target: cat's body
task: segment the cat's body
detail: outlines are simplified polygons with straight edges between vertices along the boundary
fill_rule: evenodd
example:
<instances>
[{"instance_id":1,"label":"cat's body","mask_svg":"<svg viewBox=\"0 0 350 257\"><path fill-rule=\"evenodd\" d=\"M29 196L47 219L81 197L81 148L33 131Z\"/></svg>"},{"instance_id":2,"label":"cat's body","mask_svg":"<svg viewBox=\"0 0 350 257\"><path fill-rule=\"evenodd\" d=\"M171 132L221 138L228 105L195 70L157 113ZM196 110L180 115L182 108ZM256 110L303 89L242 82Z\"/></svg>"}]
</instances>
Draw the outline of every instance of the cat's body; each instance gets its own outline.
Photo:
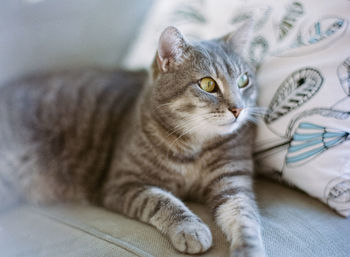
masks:
<instances>
[{"instance_id":1,"label":"cat's body","mask_svg":"<svg viewBox=\"0 0 350 257\"><path fill-rule=\"evenodd\" d=\"M162 34L157 56L153 64L151 78L147 79L146 74L117 71L108 72L96 70L59 73L38 77L27 78L0 89L0 193L2 189L3 202L11 196L18 196L30 202L41 203L67 200L92 202L150 224L166 234L176 249L189 253L205 252L212 244L211 234L207 226L178 199L191 199L208 204L218 224L231 243L231 256L264 256L258 216L252 191L253 160L251 155L254 136L254 127L249 121L249 109L255 105L256 87L251 69L237 56L225 47L221 40L207 41L190 47L176 29L169 28ZM207 92L197 86L201 78L212 77L216 79L216 91ZM251 82L239 90L233 85L241 73L250 74ZM231 55L235 56L235 64L230 61Z\"/></svg>"},{"instance_id":2,"label":"cat's body","mask_svg":"<svg viewBox=\"0 0 350 257\"><path fill-rule=\"evenodd\" d=\"M48 203L60 200L75 200L96 201L101 192L96 192L103 183L104 175L108 173L114 150L121 135L125 118L133 116L129 114L135 107L135 103L141 91L146 78L146 73L114 71L106 71L95 69L67 71L37 76L27 77L4 86L0 88L0 120L4 121L0 127L0 159L1 175L8 173L3 180L7 180L8 186L14 187L21 197L28 201L36 203Z\"/></svg>"}]
</instances>

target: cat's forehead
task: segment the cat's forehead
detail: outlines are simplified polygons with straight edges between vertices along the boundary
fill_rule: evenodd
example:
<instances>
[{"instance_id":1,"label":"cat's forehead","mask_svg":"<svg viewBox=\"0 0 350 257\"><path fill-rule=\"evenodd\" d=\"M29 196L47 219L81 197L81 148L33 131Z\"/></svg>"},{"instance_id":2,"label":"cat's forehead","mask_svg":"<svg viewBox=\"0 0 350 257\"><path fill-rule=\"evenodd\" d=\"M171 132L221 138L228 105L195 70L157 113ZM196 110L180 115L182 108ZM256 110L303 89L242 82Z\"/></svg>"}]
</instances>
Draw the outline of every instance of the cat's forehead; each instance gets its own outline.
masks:
<instances>
[{"instance_id":1,"label":"cat's forehead","mask_svg":"<svg viewBox=\"0 0 350 257\"><path fill-rule=\"evenodd\" d=\"M193 66L200 70L204 72L209 72L217 77L235 77L242 73L243 70L246 69L246 65L242 59L232 51L228 51L222 44L215 40L209 41L203 41L199 42L194 46L193 50Z\"/></svg>"}]
</instances>

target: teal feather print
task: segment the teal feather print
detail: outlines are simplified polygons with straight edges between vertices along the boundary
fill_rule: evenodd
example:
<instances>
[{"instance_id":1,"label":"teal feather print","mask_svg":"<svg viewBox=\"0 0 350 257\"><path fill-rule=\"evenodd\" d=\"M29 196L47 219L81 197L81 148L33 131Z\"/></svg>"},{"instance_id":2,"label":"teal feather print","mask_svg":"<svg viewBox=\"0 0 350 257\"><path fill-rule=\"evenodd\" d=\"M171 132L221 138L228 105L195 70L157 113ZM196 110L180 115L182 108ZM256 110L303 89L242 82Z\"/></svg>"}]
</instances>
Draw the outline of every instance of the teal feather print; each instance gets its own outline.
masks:
<instances>
[{"instance_id":1,"label":"teal feather print","mask_svg":"<svg viewBox=\"0 0 350 257\"><path fill-rule=\"evenodd\" d=\"M287 166L293 165L294 166L298 166L303 164L314 158L325 151L338 145L342 143L347 140L350 140L350 131L342 131L325 127L311 123L305 122L301 122L295 132L288 148L286 157L285 161Z\"/></svg>"},{"instance_id":2,"label":"teal feather print","mask_svg":"<svg viewBox=\"0 0 350 257\"><path fill-rule=\"evenodd\" d=\"M304 13L303 6L301 3L297 2L293 2L292 4L287 7L287 11L285 15L282 19L279 25L278 38L278 40L283 40L287 35L295 26L296 23L299 19Z\"/></svg>"},{"instance_id":3,"label":"teal feather print","mask_svg":"<svg viewBox=\"0 0 350 257\"><path fill-rule=\"evenodd\" d=\"M271 55L276 56L282 57L295 56L300 56L307 55L320 50L324 49L329 46L334 42L344 36L348 26L348 20L344 18L335 16L328 16L324 17L321 17L311 23L307 20L302 23L299 27L297 35L295 39L289 46L285 46L272 52Z\"/></svg>"},{"instance_id":4,"label":"teal feather print","mask_svg":"<svg viewBox=\"0 0 350 257\"><path fill-rule=\"evenodd\" d=\"M307 41L308 44L313 44L330 37L334 34L341 30L345 25L345 20L341 18L325 18L325 19L318 21L309 29L308 34L309 35Z\"/></svg>"}]
</instances>

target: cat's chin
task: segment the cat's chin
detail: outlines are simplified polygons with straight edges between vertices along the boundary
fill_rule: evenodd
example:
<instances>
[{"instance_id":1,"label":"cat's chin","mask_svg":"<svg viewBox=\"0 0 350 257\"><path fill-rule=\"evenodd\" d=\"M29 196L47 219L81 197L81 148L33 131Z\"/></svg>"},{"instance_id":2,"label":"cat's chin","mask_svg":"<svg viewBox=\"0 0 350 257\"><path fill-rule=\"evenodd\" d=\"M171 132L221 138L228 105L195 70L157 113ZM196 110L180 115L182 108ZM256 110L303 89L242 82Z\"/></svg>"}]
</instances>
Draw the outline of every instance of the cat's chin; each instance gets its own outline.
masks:
<instances>
[{"instance_id":1,"label":"cat's chin","mask_svg":"<svg viewBox=\"0 0 350 257\"><path fill-rule=\"evenodd\" d=\"M242 124L242 120L238 120L236 119L234 120L229 120L226 122L220 122L219 124L215 124L211 123L203 124L193 135L200 141L204 139L214 138L217 137L226 136L234 133L239 130L242 126L244 122Z\"/></svg>"},{"instance_id":2,"label":"cat's chin","mask_svg":"<svg viewBox=\"0 0 350 257\"><path fill-rule=\"evenodd\" d=\"M221 125L219 125L218 133L219 131L221 135L227 135L232 134L236 131L238 130L241 125L240 122L235 121L233 122Z\"/></svg>"},{"instance_id":3,"label":"cat's chin","mask_svg":"<svg viewBox=\"0 0 350 257\"><path fill-rule=\"evenodd\" d=\"M207 129L200 129L202 130L196 132L196 137L200 140L218 137L225 136L235 133L241 126L241 124L236 121L232 122L228 122L225 124L214 125L212 124L205 126L203 126Z\"/></svg>"}]
</instances>

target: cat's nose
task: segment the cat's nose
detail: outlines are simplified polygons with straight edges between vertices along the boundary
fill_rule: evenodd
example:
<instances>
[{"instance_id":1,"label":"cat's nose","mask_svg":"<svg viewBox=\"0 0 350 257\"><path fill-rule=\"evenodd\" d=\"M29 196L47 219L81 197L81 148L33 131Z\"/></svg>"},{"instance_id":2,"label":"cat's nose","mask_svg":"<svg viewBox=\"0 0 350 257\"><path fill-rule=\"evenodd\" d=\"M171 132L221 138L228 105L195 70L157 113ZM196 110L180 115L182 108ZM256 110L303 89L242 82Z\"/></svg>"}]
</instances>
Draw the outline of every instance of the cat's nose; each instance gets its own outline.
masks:
<instances>
[{"instance_id":1,"label":"cat's nose","mask_svg":"<svg viewBox=\"0 0 350 257\"><path fill-rule=\"evenodd\" d=\"M232 112L236 119L237 118L238 118L239 115L243 109L241 108L230 108L229 110Z\"/></svg>"}]
</instances>

